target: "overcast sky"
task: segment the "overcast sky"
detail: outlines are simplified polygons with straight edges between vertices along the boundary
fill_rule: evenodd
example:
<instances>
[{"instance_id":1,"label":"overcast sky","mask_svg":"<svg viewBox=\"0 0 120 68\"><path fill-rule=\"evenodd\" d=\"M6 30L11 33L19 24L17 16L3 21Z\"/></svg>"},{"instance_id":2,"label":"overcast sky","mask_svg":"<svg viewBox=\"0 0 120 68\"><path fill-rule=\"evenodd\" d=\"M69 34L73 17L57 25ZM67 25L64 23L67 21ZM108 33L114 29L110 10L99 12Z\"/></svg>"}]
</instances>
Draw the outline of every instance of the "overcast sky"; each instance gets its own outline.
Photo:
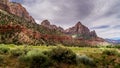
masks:
<instances>
[{"instance_id":1,"label":"overcast sky","mask_svg":"<svg viewBox=\"0 0 120 68\"><path fill-rule=\"evenodd\" d=\"M60 26L64 28L65 29L74 25L79 21L80 21L85 25L91 29L89 30L96 30L96 31L98 35L99 36L103 38L109 38L120 39L120 0L12 0L21 3L28 11L33 18L35 18L36 22L39 23L45 19L47 19L53 24L57 24L55 25Z\"/></svg>"}]
</instances>

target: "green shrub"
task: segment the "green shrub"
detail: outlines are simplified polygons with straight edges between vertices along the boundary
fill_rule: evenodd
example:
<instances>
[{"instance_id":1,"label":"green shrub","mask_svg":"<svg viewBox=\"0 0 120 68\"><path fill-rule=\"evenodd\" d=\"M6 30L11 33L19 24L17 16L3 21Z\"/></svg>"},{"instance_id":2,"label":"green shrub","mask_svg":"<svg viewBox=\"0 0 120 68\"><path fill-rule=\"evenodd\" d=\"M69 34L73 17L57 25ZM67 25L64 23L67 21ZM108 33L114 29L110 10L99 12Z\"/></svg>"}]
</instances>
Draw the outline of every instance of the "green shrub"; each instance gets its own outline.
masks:
<instances>
[{"instance_id":1,"label":"green shrub","mask_svg":"<svg viewBox=\"0 0 120 68\"><path fill-rule=\"evenodd\" d=\"M64 47L59 47L61 46L54 48L51 50L47 51L43 51L43 52L39 50L32 50L21 56L20 56L19 60L25 63L27 63L27 65L31 68L47 68L51 66L55 67L53 66L56 64L62 63L67 64L76 64L76 54L72 51L71 50Z\"/></svg>"},{"instance_id":2,"label":"green shrub","mask_svg":"<svg viewBox=\"0 0 120 68\"><path fill-rule=\"evenodd\" d=\"M48 53L48 57L49 55L50 59L56 62L64 63L71 64L76 64L76 54L71 50L67 48L58 46L59 47L54 48L50 51Z\"/></svg>"},{"instance_id":3,"label":"green shrub","mask_svg":"<svg viewBox=\"0 0 120 68\"><path fill-rule=\"evenodd\" d=\"M29 63L31 59L34 55L37 55L41 53L39 50L32 50L30 51L29 51L25 54L21 56L20 57L19 59L20 61Z\"/></svg>"},{"instance_id":4,"label":"green shrub","mask_svg":"<svg viewBox=\"0 0 120 68\"><path fill-rule=\"evenodd\" d=\"M82 63L83 64L93 66L95 66L95 63L93 59L88 57L89 56L83 55L81 56L77 55L77 59L76 57L77 63L78 65Z\"/></svg>"},{"instance_id":5,"label":"green shrub","mask_svg":"<svg viewBox=\"0 0 120 68\"><path fill-rule=\"evenodd\" d=\"M43 54L38 54L40 55L36 55L32 56L30 64L30 68L39 68L37 67L46 68L47 67L48 68L49 64L50 66L49 59L47 56Z\"/></svg>"},{"instance_id":6,"label":"green shrub","mask_svg":"<svg viewBox=\"0 0 120 68\"><path fill-rule=\"evenodd\" d=\"M114 50L106 50L102 52L102 54L109 55L118 55L118 51Z\"/></svg>"},{"instance_id":7,"label":"green shrub","mask_svg":"<svg viewBox=\"0 0 120 68\"><path fill-rule=\"evenodd\" d=\"M6 47L2 47L4 46L0 47L0 53L3 54L8 53L10 49L11 48Z\"/></svg>"},{"instance_id":8,"label":"green shrub","mask_svg":"<svg viewBox=\"0 0 120 68\"><path fill-rule=\"evenodd\" d=\"M24 52L24 54L26 54L33 49L29 47L25 47L22 49Z\"/></svg>"},{"instance_id":9,"label":"green shrub","mask_svg":"<svg viewBox=\"0 0 120 68\"><path fill-rule=\"evenodd\" d=\"M115 45L114 47L119 49L120 47L120 45Z\"/></svg>"},{"instance_id":10,"label":"green shrub","mask_svg":"<svg viewBox=\"0 0 120 68\"><path fill-rule=\"evenodd\" d=\"M116 68L120 68L120 64L116 64L115 67Z\"/></svg>"},{"instance_id":11,"label":"green shrub","mask_svg":"<svg viewBox=\"0 0 120 68\"><path fill-rule=\"evenodd\" d=\"M45 55L39 51L35 50L31 50L33 51L29 51L26 55L20 57L20 60L24 62L27 62L30 68L48 68L50 65L51 64L49 59L47 55Z\"/></svg>"},{"instance_id":12,"label":"green shrub","mask_svg":"<svg viewBox=\"0 0 120 68\"><path fill-rule=\"evenodd\" d=\"M11 56L16 57L20 56L24 54L24 51L20 49L16 48L18 49L14 49L10 51Z\"/></svg>"}]
</instances>

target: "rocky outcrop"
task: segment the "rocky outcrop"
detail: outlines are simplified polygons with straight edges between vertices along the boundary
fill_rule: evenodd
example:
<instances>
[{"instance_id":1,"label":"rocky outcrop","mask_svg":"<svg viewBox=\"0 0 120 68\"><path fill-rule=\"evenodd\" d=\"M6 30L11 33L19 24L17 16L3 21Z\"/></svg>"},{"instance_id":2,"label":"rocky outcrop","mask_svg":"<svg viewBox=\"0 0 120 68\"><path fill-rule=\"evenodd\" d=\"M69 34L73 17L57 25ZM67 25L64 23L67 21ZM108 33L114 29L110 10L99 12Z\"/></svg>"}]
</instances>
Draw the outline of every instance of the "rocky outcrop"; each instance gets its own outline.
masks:
<instances>
[{"instance_id":1,"label":"rocky outcrop","mask_svg":"<svg viewBox=\"0 0 120 68\"><path fill-rule=\"evenodd\" d=\"M56 25L52 25L48 20L45 20L41 22L41 25L45 27L53 30L57 30L63 32L65 30L63 28L59 26L58 28Z\"/></svg>"},{"instance_id":2,"label":"rocky outcrop","mask_svg":"<svg viewBox=\"0 0 120 68\"><path fill-rule=\"evenodd\" d=\"M3 10L7 11L8 13L9 9L8 4L8 0L0 0L0 9Z\"/></svg>"},{"instance_id":3,"label":"rocky outcrop","mask_svg":"<svg viewBox=\"0 0 120 68\"><path fill-rule=\"evenodd\" d=\"M31 23L35 23L35 20L31 17L27 11L21 4L14 2L9 2L9 0L0 0L0 9L4 10L12 14L16 15L25 19L31 22Z\"/></svg>"},{"instance_id":4,"label":"rocky outcrop","mask_svg":"<svg viewBox=\"0 0 120 68\"><path fill-rule=\"evenodd\" d=\"M76 25L64 31L68 34L89 34L90 32L90 30L80 22L79 21Z\"/></svg>"},{"instance_id":5,"label":"rocky outcrop","mask_svg":"<svg viewBox=\"0 0 120 68\"><path fill-rule=\"evenodd\" d=\"M49 21L47 20L43 20L41 24L41 25L50 29L56 29L58 27L55 25L51 25Z\"/></svg>"},{"instance_id":6,"label":"rocky outcrop","mask_svg":"<svg viewBox=\"0 0 120 68\"><path fill-rule=\"evenodd\" d=\"M9 0L0 0L0 3L4 4L8 4L9 2Z\"/></svg>"},{"instance_id":7,"label":"rocky outcrop","mask_svg":"<svg viewBox=\"0 0 120 68\"><path fill-rule=\"evenodd\" d=\"M33 23L35 23L34 18L33 20L32 16L30 16L28 12L26 10L21 4L13 2L12 1L9 5L10 10L8 11L11 13L18 16L23 18Z\"/></svg>"},{"instance_id":8,"label":"rocky outcrop","mask_svg":"<svg viewBox=\"0 0 120 68\"><path fill-rule=\"evenodd\" d=\"M59 26L57 29L62 32L64 32L64 29L63 28Z\"/></svg>"},{"instance_id":9,"label":"rocky outcrop","mask_svg":"<svg viewBox=\"0 0 120 68\"><path fill-rule=\"evenodd\" d=\"M57 27L56 25L51 25L49 21L48 20L44 20L41 24L43 26L50 29L58 30L66 34L67 35L71 35L72 37L72 35L76 36L77 39L84 39L97 38L97 35L95 31L96 30L90 31L88 27L84 26L81 22L79 22L74 26L65 30L61 27Z\"/></svg>"},{"instance_id":10,"label":"rocky outcrop","mask_svg":"<svg viewBox=\"0 0 120 68\"><path fill-rule=\"evenodd\" d=\"M96 30L94 30L90 32L90 36L93 37L97 37L97 35L95 31Z\"/></svg>"},{"instance_id":11,"label":"rocky outcrop","mask_svg":"<svg viewBox=\"0 0 120 68\"><path fill-rule=\"evenodd\" d=\"M90 31L88 27L84 26L81 22L78 22L76 25L70 28L65 30L66 35L67 34L76 36L76 38L81 39L87 39L96 38L97 36L96 32L94 31Z\"/></svg>"}]
</instances>

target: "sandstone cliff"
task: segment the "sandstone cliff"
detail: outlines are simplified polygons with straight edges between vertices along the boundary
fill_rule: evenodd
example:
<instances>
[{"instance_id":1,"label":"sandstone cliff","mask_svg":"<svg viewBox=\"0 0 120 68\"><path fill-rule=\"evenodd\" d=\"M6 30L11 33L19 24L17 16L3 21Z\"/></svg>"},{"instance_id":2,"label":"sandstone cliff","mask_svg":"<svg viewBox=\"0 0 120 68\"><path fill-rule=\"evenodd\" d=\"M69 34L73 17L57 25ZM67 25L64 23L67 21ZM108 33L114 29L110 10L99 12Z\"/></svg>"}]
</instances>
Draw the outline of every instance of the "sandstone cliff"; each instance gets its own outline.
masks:
<instances>
[{"instance_id":1,"label":"sandstone cliff","mask_svg":"<svg viewBox=\"0 0 120 68\"><path fill-rule=\"evenodd\" d=\"M65 30L65 33L71 35L72 35L79 39L87 39L96 38L97 36L96 32L94 31L90 31L88 27L84 26L81 22L79 22L74 26Z\"/></svg>"},{"instance_id":2,"label":"sandstone cliff","mask_svg":"<svg viewBox=\"0 0 120 68\"><path fill-rule=\"evenodd\" d=\"M30 16L26 9L20 4L15 2L9 2L9 0L0 0L0 9L4 10L12 14L16 15L25 19L31 22L31 23L35 23L35 20L31 17L33 16Z\"/></svg>"},{"instance_id":3,"label":"sandstone cliff","mask_svg":"<svg viewBox=\"0 0 120 68\"><path fill-rule=\"evenodd\" d=\"M52 25L48 20L43 20L41 23L41 25L45 27L53 30L57 30L63 32L64 32L64 29L61 27L59 26L58 28L56 25Z\"/></svg>"}]
</instances>

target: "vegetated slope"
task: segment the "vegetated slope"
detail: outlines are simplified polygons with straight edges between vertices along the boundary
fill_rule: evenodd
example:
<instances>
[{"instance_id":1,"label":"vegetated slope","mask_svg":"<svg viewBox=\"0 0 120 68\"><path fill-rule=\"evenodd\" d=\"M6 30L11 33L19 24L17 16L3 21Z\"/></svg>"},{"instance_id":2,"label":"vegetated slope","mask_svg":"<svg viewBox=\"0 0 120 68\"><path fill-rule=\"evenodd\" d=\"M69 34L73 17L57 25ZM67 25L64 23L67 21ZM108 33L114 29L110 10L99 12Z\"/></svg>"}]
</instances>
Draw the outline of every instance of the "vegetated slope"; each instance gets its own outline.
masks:
<instances>
[{"instance_id":1,"label":"vegetated slope","mask_svg":"<svg viewBox=\"0 0 120 68\"><path fill-rule=\"evenodd\" d=\"M27 14L28 15L24 15L25 13L29 13L21 6L15 6L13 5L18 3L12 3L13 4L12 7L21 7L19 8L24 9L24 11L19 9L20 11L18 12L25 12L23 13L24 18L23 16L22 18L20 14L16 14L15 15L16 11L12 12L9 12L9 9L7 9L5 10L6 7L9 8L9 5L7 5L11 2L8 2L6 1L4 4L4 0L2 1L0 1L0 43L7 43L22 44L32 44L36 45L39 44L43 44L48 43L49 45L49 39L47 38L51 38L53 35L57 35L55 37L62 35L63 34L59 31L55 30L51 30L45 27L35 23L32 23L34 22L27 19L26 20L26 16L30 16ZM6 2L8 3L6 5ZM54 39L53 37L52 41ZM14 8L13 9L14 11ZM17 8L16 9L17 11Z\"/></svg>"},{"instance_id":2,"label":"vegetated slope","mask_svg":"<svg viewBox=\"0 0 120 68\"><path fill-rule=\"evenodd\" d=\"M0 28L1 26L0 32L1 36L0 34L1 41L0 42L3 43L8 43L23 44L32 44L36 45L41 44L45 44L49 45L50 44L52 45L57 43L61 43L65 45L76 46L82 46L89 45L89 43L88 42L84 42L87 40L74 39L71 37L64 34L65 32L57 28L58 29L51 29L42 25L36 24L37 23L32 23L21 17L5 12L7 11L0 10Z\"/></svg>"},{"instance_id":3,"label":"vegetated slope","mask_svg":"<svg viewBox=\"0 0 120 68\"><path fill-rule=\"evenodd\" d=\"M9 2L8 0L1 0L0 3L0 43L6 43L23 44L32 44L36 45L45 44L49 45L62 44L72 46L82 46L94 45L98 44L102 42L103 44L104 40L103 39L98 37L95 31L90 31L87 27L83 25L79 22L74 26L66 30L60 27L58 27L55 25L51 25L49 21L48 20L44 20L41 24L42 25L36 24L34 20L29 14L26 10L21 4L13 2Z\"/></svg>"},{"instance_id":4,"label":"vegetated slope","mask_svg":"<svg viewBox=\"0 0 120 68\"><path fill-rule=\"evenodd\" d=\"M10 24L18 24L16 25L20 24L22 26L26 27L30 29L36 30L44 34L57 34L61 33L55 30L51 30L47 28L35 23L35 20L34 22L31 20L34 20L29 14L25 8L20 4L15 2L10 2L7 0L1 0L0 3L0 8L1 12L0 10L1 15L0 16L1 16L0 21L1 23L0 24L5 24L3 25Z\"/></svg>"},{"instance_id":5,"label":"vegetated slope","mask_svg":"<svg viewBox=\"0 0 120 68\"><path fill-rule=\"evenodd\" d=\"M32 44L38 44L42 43L42 44L46 42L47 41L51 41L55 40L57 43L57 40L60 41L58 40L63 38L64 39L68 36L63 36L62 32L61 32L57 30L52 30L40 25L35 23L30 23L32 22L28 21L27 20L15 15L7 13L6 11L0 10L0 29L1 43L18 43L18 44L22 43L20 44L24 43L29 44L27 43ZM52 40L49 39L51 38Z\"/></svg>"}]
</instances>

